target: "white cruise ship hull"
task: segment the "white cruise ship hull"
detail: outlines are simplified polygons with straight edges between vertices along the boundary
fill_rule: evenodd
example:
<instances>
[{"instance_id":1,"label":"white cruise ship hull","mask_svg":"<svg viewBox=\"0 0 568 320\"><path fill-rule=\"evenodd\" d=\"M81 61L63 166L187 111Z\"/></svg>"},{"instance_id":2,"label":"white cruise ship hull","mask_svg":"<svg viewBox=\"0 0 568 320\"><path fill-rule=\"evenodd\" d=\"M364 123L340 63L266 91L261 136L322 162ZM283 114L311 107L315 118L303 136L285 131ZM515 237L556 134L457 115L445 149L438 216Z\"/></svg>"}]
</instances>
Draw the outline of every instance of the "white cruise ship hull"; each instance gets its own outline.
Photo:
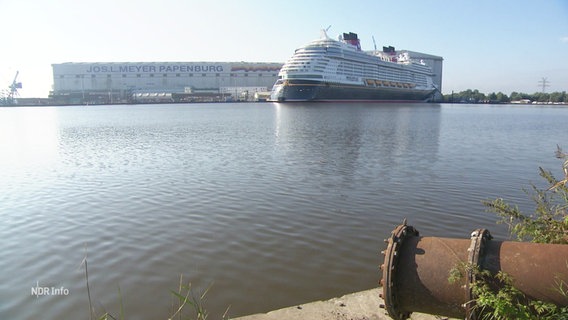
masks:
<instances>
[{"instance_id":1,"label":"white cruise ship hull","mask_svg":"<svg viewBox=\"0 0 568 320\"><path fill-rule=\"evenodd\" d=\"M435 90L423 90L408 88L373 86L369 86L338 84L307 80L289 80L280 83L276 83L272 91L271 97L270 101L283 102L306 101L366 101L389 102L426 102L431 100Z\"/></svg>"}]
</instances>

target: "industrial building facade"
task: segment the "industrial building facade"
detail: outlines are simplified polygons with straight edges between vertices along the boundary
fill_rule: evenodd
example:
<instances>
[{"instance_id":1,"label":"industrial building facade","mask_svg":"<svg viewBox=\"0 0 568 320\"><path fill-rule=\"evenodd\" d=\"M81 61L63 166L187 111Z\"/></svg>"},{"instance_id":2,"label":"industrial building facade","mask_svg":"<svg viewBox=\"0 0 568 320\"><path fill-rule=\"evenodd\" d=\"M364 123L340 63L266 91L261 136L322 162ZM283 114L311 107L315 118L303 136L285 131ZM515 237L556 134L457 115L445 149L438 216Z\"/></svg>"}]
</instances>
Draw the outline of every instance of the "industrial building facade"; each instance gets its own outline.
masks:
<instances>
[{"instance_id":1,"label":"industrial building facade","mask_svg":"<svg viewBox=\"0 0 568 320\"><path fill-rule=\"evenodd\" d=\"M269 91L276 81L282 63L222 62L142 62L138 63L130 62L114 63L69 63L53 64L53 90L50 94L50 98L61 104L108 103L180 102L206 101L249 100L256 92Z\"/></svg>"},{"instance_id":2,"label":"industrial building facade","mask_svg":"<svg viewBox=\"0 0 568 320\"><path fill-rule=\"evenodd\" d=\"M403 51L408 52L411 58L417 60L421 60L427 65L431 67L433 72L432 79L437 89L437 90L434 94L434 101L443 101L442 88L443 57L413 51L405 50Z\"/></svg>"}]
</instances>

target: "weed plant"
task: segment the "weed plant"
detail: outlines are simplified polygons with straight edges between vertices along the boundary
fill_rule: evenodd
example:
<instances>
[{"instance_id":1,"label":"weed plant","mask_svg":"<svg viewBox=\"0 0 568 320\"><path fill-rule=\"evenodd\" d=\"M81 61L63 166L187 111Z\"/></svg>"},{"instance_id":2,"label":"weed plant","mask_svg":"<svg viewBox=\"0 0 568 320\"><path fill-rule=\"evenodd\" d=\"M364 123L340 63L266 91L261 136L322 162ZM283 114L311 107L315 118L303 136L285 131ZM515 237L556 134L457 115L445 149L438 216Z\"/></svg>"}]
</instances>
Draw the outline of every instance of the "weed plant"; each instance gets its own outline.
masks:
<instances>
[{"instance_id":1,"label":"weed plant","mask_svg":"<svg viewBox=\"0 0 568 320\"><path fill-rule=\"evenodd\" d=\"M532 193L526 190L525 191L532 199L536 205L534 214L528 215L521 212L517 206L512 206L500 198L490 201L483 201L489 212L495 213L501 219L496 223L504 223L508 225L510 234L515 237L520 241L529 241L541 243L568 244L568 172L568 155L562 151L561 147L557 147L556 157L564 160L562 167L564 176L563 180L557 180L551 172L539 167L540 175L547 182L550 187L546 189L539 189L535 185L531 185L532 189Z\"/></svg>"},{"instance_id":2,"label":"weed plant","mask_svg":"<svg viewBox=\"0 0 568 320\"><path fill-rule=\"evenodd\" d=\"M179 286L177 291L170 290L173 299L171 316L166 319L171 320L206 320L209 314L204 305L207 294L213 285L210 285L202 294L196 294L192 287L190 282L184 283L183 275L180 275ZM99 316L93 307L90 290L87 254L80 265L84 266L87 292L89 305L89 320L126 320L125 315L121 290L118 286L119 306L119 314L117 316L103 309L103 313ZM228 319L227 315L229 310L228 307L222 317L223 320Z\"/></svg>"},{"instance_id":3,"label":"weed plant","mask_svg":"<svg viewBox=\"0 0 568 320\"><path fill-rule=\"evenodd\" d=\"M483 202L489 212L495 213L499 218L498 223L508 224L510 236L520 241L529 241L538 243L561 244L568 244L568 154L564 153L561 148L557 146L556 157L563 160L563 179L556 179L551 172L539 167L540 175L550 187L546 189L541 189L532 184L530 190L524 190L536 204L534 214L523 214L517 206L513 206L500 198ZM471 272L474 276L475 281L471 285L472 293L475 298L475 304L474 311L478 319L568 319L568 306L558 306L540 301L531 301L520 291L513 286L513 280L511 276L500 271L496 274L492 274L488 271L466 264L461 264L452 269L448 280L452 283L464 279L467 271ZM559 279L555 289L568 298L568 284ZM568 257L558 257L566 259L567 267L566 272L568 272Z\"/></svg>"}]
</instances>

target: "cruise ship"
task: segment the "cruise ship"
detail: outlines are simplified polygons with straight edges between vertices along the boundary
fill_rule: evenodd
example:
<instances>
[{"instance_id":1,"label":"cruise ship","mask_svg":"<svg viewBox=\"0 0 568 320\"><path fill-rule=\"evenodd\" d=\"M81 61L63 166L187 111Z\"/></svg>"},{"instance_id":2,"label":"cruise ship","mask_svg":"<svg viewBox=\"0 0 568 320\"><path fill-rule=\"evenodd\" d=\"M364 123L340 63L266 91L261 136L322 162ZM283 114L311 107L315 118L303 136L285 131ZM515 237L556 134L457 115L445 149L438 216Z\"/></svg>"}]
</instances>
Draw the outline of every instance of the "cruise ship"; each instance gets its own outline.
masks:
<instances>
[{"instance_id":1,"label":"cruise ship","mask_svg":"<svg viewBox=\"0 0 568 320\"><path fill-rule=\"evenodd\" d=\"M355 33L344 33L335 40L329 37L323 29L321 38L310 43L296 50L294 54L283 66L278 74L278 78L272 89L270 99L279 102L308 101L372 101L395 102L426 102L431 100L438 89L433 80L434 75L431 67L422 60L413 58L408 50L397 52L393 46L383 47L384 50L362 51L360 41Z\"/></svg>"}]
</instances>

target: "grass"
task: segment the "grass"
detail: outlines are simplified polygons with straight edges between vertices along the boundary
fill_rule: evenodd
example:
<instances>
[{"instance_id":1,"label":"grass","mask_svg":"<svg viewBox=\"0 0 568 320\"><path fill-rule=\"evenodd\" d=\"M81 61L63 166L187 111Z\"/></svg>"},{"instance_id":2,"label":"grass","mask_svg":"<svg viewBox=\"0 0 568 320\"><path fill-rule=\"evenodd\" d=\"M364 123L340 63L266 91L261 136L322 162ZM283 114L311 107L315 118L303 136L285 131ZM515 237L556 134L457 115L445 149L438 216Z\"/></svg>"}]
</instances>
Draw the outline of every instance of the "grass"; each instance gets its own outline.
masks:
<instances>
[{"instance_id":1,"label":"grass","mask_svg":"<svg viewBox=\"0 0 568 320\"><path fill-rule=\"evenodd\" d=\"M496 275L486 270L482 270L477 266L466 263L461 263L450 270L450 275L448 279L449 283L464 283L466 272L471 272L475 280L471 285L472 293L475 298L475 302L473 311L477 319L489 320L500 319L545 320L568 319L568 306L559 307L554 304L538 301L528 299L525 294L513 286L513 278L506 273L499 271ZM564 282L560 280L557 284L556 290L568 297L568 288Z\"/></svg>"},{"instance_id":2,"label":"grass","mask_svg":"<svg viewBox=\"0 0 568 320\"><path fill-rule=\"evenodd\" d=\"M170 292L173 298L171 315L166 319L171 320L206 320L209 314L204 305L207 295L212 286L212 283L202 294L196 294L191 285L191 282L184 283L183 275L180 275L179 284L177 291L171 290ZM119 307L119 312L118 317L105 310L103 314L98 315L93 306L90 289L87 253L82 261L81 266L84 266L87 292L89 307L89 320L126 320L123 302L123 296L121 292L120 286L118 287ZM228 312L230 307L228 307L223 314L222 319L228 319Z\"/></svg>"}]
</instances>

